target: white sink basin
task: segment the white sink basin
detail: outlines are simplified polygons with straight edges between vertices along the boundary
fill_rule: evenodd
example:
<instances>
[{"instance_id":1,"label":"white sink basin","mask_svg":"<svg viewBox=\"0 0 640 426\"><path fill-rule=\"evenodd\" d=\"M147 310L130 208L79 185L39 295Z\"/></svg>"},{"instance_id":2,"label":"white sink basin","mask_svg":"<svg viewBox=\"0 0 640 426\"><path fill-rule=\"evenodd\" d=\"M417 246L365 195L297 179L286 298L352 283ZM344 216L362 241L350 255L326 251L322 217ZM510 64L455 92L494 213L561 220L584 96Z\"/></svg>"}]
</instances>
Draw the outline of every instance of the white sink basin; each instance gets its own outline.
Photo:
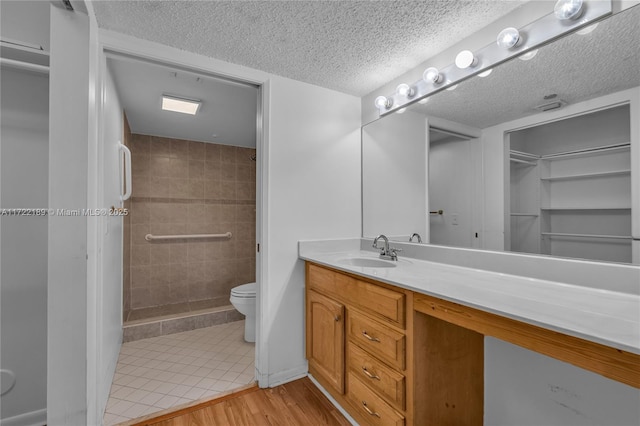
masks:
<instances>
[{"instance_id":1,"label":"white sink basin","mask_svg":"<svg viewBox=\"0 0 640 426\"><path fill-rule=\"evenodd\" d=\"M339 263L350 266L362 267L373 268L392 268L396 267L396 262L379 259L364 257L351 257L349 258L345 258L338 260L338 264Z\"/></svg>"}]
</instances>

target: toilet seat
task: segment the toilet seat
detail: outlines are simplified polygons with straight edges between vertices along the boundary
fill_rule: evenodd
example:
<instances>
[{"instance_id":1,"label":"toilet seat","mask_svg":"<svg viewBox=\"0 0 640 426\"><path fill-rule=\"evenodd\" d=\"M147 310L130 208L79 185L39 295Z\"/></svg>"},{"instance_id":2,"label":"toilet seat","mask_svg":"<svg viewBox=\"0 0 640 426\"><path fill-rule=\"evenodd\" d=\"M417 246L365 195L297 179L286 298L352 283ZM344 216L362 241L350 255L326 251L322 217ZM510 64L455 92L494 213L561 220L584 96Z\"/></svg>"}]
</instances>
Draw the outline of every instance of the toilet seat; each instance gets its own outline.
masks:
<instances>
[{"instance_id":1,"label":"toilet seat","mask_svg":"<svg viewBox=\"0 0 640 426\"><path fill-rule=\"evenodd\" d=\"M256 283L248 283L235 287L231 289L231 296L238 298L256 298Z\"/></svg>"}]
</instances>

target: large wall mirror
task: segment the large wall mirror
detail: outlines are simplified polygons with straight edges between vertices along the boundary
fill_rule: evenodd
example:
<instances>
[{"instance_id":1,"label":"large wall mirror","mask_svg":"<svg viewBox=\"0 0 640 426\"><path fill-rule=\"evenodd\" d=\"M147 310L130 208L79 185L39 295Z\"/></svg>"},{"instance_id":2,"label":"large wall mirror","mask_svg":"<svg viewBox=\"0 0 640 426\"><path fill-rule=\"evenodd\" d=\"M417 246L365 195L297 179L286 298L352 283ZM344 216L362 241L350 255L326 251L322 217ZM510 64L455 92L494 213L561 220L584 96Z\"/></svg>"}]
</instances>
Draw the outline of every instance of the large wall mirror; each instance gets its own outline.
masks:
<instances>
[{"instance_id":1,"label":"large wall mirror","mask_svg":"<svg viewBox=\"0 0 640 426\"><path fill-rule=\"evenodd\" d=\"M640 228L639 190L640 169L639 113L640 83L640 6L636 5L609 17L584 31L568 35L539 49L534 57L527 60L516 58L496 67L485 77L476 76L459 84L454 90L445 90L413 104L401 113L392 113L364 126L362 130L363 237L384 234L395 240L408 242L413 233L420 234L423 243L497 250L508 250L546 255L630 263L639 257L640 241L633 238Z\"/></svg>"}]
</instances>

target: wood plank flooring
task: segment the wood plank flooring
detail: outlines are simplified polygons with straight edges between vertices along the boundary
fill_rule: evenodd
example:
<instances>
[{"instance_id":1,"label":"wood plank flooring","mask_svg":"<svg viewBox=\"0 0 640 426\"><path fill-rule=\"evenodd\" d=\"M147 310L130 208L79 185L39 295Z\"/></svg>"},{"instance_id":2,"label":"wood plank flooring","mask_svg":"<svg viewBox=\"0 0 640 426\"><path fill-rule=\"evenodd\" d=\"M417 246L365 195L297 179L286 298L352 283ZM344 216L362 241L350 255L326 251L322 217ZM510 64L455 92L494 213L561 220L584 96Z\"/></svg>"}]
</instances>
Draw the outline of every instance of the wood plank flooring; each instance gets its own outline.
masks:
<instances>
[{"instance_id":1,"label":"wood plank flooring","mask_svg":"<svg viewBox=\"0 0 640 426\"><path fill-rule=\"evenodd\" d=\"M307 377L270 389L260 389L256 386L192 407L165 414L132 424L136 426L200 426L223 425L252 426L272 425L285 426L314 425L347 426L351 425L344 417L315 386Z\"/></svg>"}]
</instances>

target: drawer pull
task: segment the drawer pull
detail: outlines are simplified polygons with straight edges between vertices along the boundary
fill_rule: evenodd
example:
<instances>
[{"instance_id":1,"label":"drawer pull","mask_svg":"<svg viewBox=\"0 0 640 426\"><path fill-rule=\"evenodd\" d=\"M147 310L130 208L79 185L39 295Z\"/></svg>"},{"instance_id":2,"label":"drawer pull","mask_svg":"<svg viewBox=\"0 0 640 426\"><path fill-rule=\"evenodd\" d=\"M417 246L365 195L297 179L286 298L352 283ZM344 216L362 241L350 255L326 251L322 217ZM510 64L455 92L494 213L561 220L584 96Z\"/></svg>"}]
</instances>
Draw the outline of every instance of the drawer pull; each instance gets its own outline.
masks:
<instances>
[{"instance_id":1,"label":"drawer pull","mask_svg":"<svg viewBox=\"0 0 640 426\"><path fill-rule=\"evenodd\" d=\"M362 404L364 409L369 415L378 417L379 419L380 417L380 415L376 412L372 411L367 405L366 401L362 401Z\"/></svg>"},{"instance_id":2,"label":"drawer pull","mask_svg":"<svg viewBox=\"0 0 640 426\"><path fill-rule=\"evenodd\" d=\"M363 373L368 377L372 379L374 379L381 380L379 376L371 373L372 372L369 372L365 366L362 366Z\"/></svg>"},{"instance_id":3,"label":"drawer pull","mask_svg":"<svg viewBox=\"0 0 640 426\"><path fill-rule=\"evenodd\" d=\"M336 315L334 318L336 322L339 322L341 320L341 316L340 315Z\"/></svg>"},{"instance_id":4,"label":"drawer pull","mask_svg":"<svg viewBox=\"0 0 640 426\"><path fill-rule=\"evenodd\" d=\"M364 337L373 342L380 342L380 339L375 337L373 337L368 334L367 333L365 329L362 333Z\"/></svg>"}]
</instances>

